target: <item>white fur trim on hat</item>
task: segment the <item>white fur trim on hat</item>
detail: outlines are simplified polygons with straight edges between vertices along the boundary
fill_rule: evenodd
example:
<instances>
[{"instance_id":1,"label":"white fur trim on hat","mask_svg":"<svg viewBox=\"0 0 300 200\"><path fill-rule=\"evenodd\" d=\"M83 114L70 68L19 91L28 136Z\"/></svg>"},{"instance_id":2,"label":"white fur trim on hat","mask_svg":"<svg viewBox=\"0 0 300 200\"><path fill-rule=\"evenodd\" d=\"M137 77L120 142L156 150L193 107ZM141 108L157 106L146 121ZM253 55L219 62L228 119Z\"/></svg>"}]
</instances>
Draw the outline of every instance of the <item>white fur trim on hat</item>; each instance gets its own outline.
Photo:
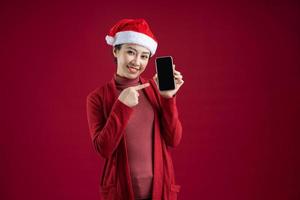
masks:
<instances>
[{"instance_id":1,"label":"white fur trim on hat","mask_svg":"<svg viewBox=\"0 0 300 200\"><path fill-rule=\"evenodd\" d=\"M107 44L115 46L115 45L127 43L133 43L141 45L149 49L151 53L151 57L152 56L155 54L157 47L158 44L157 43L154 39L145 34L133 31L124 31L116 33L116 34L114 38L111 36L107 35L105 39L106 39Z\"/></svg>"}]
</instances>

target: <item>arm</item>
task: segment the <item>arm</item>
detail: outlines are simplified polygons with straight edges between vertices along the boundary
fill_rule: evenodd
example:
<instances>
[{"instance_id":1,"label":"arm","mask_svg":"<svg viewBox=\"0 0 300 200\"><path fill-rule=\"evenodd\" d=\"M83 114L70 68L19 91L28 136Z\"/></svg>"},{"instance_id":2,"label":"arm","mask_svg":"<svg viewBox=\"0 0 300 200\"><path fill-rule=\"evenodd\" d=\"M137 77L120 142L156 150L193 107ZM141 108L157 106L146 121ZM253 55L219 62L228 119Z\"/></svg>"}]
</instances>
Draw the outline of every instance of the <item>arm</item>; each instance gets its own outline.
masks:
<instances>
[{"instance_id":1,"label":"arm","mask_svg":"<svg viewBox=\"0 0 300 200\"><path fill-rule=\"evenodd\" d=\"M180 143L182 136L182 126L178 116L178 112L176 104L176 96L175 96L171 98L167 98L160 96L161 108L161 116L162 134L165 141L168 146L175 147Z\"/></svg>"},{"instance_id":2,"label":"arm","mask_svg":"<svg viewBox=\"0 0 300 200\"><path fill-rule=\"evenodd\" d=\"M176 94L181 86L182 86L184 82L182 79L183 77L180 72L175 70L175 65L173 65L174 76L175 82L175 89L171 90L164 91L160 91L158 88L158 83L157 74L153 77L153 81L157 84L155 84L160 97L159 98L161 110L161 127L163 128L162 133L167 145L174 147L176 147L180 142L182 135L182 128L181 123L178 117L178 113L176 103Z\"/></svg>"},{"instance_id":3,"label":"arm","mask_svg":"<svg viewBox=\"0 0 300 200\"><path fill-rule=\"evenodd\" d=\"M123 135L124 130L129 119L133 109L127 106L117 99L113 105L112 109L107 118L105 119L103 110L103 106L104 106L99 97L94 94L96 93L92 93L87 96L87 116L89 128L90 133L92 138L93 144L97 152L105 158L109 158L113 153L117 147Z\"/></svg>"}]
</instances>

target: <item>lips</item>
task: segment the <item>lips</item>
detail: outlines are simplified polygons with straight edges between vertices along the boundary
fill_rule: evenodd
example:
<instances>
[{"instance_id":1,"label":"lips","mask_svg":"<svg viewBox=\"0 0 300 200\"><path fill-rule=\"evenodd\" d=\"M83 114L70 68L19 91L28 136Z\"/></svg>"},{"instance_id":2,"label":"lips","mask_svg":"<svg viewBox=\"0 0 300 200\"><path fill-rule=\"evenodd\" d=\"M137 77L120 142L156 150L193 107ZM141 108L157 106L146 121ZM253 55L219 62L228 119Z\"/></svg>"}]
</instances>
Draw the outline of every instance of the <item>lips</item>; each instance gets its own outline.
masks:
<instances>
[{"instance_id":1,"label":"lips","mask_svg":"<svg viewBox=\"0 0 300 200\"><path fill-rule=\"evenodd\" d=\"M128 66L128 68L129 72L134 73L138 72L139 68L131 66Z\"/></svg>"}]
</instances>

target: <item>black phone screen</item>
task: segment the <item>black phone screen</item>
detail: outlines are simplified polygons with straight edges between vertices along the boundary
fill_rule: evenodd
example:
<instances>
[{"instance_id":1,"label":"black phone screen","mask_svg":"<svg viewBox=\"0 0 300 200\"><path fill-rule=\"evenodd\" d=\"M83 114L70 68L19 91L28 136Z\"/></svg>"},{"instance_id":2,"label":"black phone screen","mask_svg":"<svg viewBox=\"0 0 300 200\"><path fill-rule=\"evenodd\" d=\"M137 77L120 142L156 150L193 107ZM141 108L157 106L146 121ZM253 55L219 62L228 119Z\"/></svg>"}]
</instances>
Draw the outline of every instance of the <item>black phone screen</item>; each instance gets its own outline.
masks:
<instances>
[{"instance_id":1,"label":"black phone screen","mask_svg":"<svg viewBox=\"0 0 300 200\"><path fill-rule=\"evenodd\" d=\"M175 89L174 77L173 72L173 63L172 58L171 56L167 56L165 57L160 57L156 58L156 70L157 72L159 89L162 91L167 90L171 90Z\"/></svg>"}]
</instances>

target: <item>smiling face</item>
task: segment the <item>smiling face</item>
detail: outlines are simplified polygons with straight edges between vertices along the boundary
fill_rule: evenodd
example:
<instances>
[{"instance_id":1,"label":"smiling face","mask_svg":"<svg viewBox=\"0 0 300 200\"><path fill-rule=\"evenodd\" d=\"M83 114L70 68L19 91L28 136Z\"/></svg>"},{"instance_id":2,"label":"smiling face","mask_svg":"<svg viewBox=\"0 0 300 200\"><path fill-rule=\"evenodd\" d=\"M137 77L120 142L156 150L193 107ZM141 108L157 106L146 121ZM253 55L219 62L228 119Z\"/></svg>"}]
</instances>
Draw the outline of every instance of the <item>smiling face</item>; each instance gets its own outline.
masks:
<instances>
[{"instance_id":1,"label":"smiling face","mask_svg":"<svg viewBox=\"0 0 300 200\"><path fill-rule=\"evenodd\" d=\"M140 45L128 43L127 44L123 44L120 49L113 48L113 54L114 56L117 60L117 74L122 77L124 77L130 79L134 79L138 77L145 70L149 60L150 56L150 51L146 48Z\"/></svg>"}]
</instances>

